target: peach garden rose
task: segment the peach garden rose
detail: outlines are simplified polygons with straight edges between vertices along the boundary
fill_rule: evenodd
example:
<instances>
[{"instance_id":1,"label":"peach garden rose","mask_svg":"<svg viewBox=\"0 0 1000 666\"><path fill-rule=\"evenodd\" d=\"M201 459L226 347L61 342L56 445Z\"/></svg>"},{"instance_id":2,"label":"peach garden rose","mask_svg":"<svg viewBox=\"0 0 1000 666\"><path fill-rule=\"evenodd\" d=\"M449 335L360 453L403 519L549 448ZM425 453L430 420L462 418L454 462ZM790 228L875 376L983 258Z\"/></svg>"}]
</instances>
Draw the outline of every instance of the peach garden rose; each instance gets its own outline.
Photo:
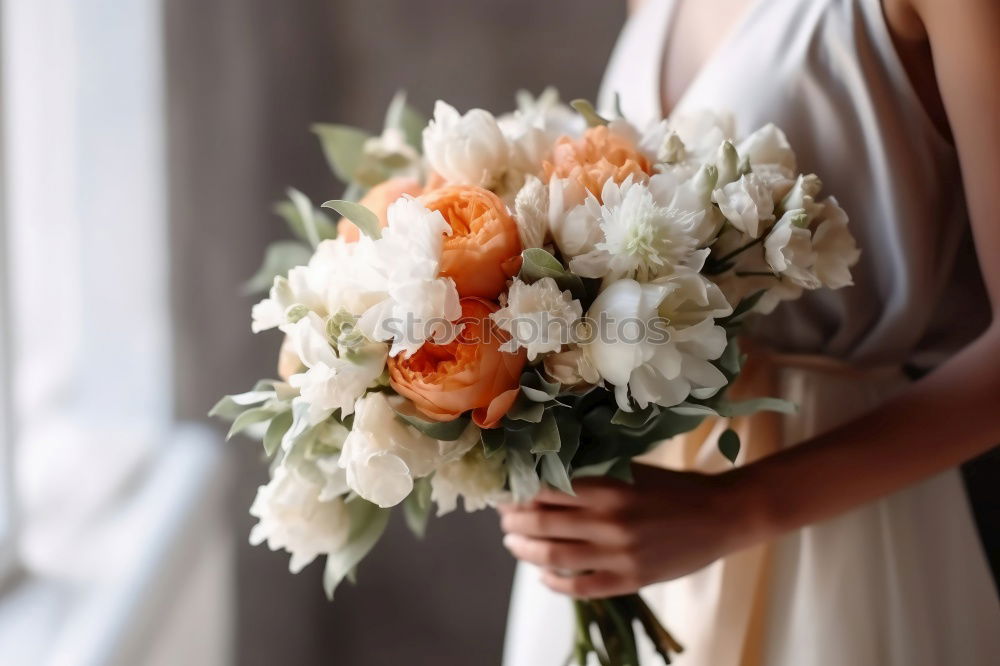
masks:
<instances>
[{"instance_id":1,"label":"peach garden rose","mask_svg":"<svg viewBox=\"0 0 1000 666\"><path fill-rule=\"evenodd\" d=\"M552 178L569 178L579 182L596 197L600 198L603 186L609 179L619 184L631 174L636 181L644 182L653 171L649 159L643 155L630 139L605 125L588 128L580 139L564 136L556 141L550 158L544 165L546 182Z\"/></svg>"},{"instance_id":2,"label":"peach garden rose","mask_svg":"<svg viewBox=\"0 0 1000 666\"><path fill-rule=\"evenodd\" d=\"M405 178L393 178L372 187L359 203L375 213L383 229L387 226L387 210L390 205L404 195L417 196L422 193L422 187L416 180ZM338 220L337 231L338 237L348 242L356 242L359 238L360 232L356 226L345 218Z\"/></svg>"}]
</instances>

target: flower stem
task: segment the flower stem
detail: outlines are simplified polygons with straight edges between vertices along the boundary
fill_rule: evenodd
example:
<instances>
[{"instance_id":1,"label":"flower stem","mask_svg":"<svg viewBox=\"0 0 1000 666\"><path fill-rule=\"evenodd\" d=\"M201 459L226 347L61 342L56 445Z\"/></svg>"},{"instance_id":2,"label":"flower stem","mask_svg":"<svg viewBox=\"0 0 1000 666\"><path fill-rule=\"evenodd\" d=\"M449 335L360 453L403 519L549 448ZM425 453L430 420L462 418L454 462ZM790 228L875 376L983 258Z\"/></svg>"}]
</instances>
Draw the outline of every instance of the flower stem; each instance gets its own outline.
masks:
<instances>
[{"instance_id":1,"label":"flower stem","mask_svg":"<svg viewBox=\"0 0 1000 666\"><path fill-rule=\"evenodd\" d=\"M714 259L714 263L719 264L724 264L740 254L765 240L766 235L762 233L762 235L754 239L717 259Z\"/></svg>"}]
</instances>

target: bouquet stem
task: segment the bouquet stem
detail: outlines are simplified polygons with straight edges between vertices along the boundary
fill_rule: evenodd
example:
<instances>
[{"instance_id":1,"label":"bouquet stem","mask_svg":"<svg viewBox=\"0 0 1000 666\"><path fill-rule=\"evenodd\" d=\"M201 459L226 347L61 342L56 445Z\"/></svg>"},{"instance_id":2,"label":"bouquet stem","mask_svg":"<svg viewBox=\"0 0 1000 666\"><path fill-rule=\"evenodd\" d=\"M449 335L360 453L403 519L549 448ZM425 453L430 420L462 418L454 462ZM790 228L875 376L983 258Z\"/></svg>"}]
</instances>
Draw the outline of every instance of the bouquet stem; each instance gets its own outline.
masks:
<instances>
[{"instance_id":1,"label":"bouquet stem","mask_svg":"<svg viewBox=\"0 0 1000 666\"><path fill-rule=\"evenodd\" d=\"M655 614L638 594L601 599L573 601L576 621L576 633L572 653L567 663L587 666L589 657L592 653L602 666L640 666L635 630L635 622L639 623L650 639L665 664L671 664L671 655L682 652L683 648L659 621ZM600 641L595 641L594 627Z\"/></svg>"}]
</instances>

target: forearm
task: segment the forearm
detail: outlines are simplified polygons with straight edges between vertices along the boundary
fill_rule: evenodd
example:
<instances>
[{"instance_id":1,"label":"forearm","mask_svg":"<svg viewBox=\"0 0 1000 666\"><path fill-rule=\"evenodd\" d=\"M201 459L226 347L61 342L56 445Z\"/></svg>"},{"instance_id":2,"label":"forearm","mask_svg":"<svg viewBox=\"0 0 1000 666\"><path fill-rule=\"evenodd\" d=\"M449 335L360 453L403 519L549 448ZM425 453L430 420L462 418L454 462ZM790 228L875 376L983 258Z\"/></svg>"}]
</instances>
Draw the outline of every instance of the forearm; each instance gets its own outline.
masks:
<instances>
[{"instance_id":1,"label":"forearm","mask_svg":"<svg viewBox=\"0 0 1000 666\"><path fill-rule=\"evenodd\" d=\"M874 411L842 427L733 472L736 490L743 498L758 538L768 538L836 515L899 490L958 465L1000 443L1000 326L995 326L932 373Z\"/></svg>"}]
</instances>

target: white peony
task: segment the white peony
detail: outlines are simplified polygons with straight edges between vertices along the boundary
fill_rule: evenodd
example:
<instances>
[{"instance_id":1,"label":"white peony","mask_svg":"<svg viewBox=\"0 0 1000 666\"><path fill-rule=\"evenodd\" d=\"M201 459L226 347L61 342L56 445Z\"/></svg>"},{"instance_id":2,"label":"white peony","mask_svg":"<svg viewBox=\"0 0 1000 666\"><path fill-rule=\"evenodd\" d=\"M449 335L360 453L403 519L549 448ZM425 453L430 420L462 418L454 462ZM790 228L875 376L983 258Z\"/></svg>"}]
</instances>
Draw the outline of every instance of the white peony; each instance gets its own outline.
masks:
<instances>
[{"instance_id":1,"label":"white peony","mask_svg":"<svg viewBox=\"0 0 1000 666\"><path fill-rule=\"evenodd\" d=\"M286 328L290 346L307 370L303 373L292 375L289 379L289 384L298 389L301 396L309 405L309 420L313 425L322 422L335 410L340 410L344 416L353 413L355 401L365 393L381 376L386 364L388 346L383 343L370 341L359 338L358 343L350 349L337 349L330 343L328 322L313 312L309 312L300 320Z\"/></svg>"},{"instance_id":2,"label":"white peony","mask_svg":"<svg viewBox=\"0 0 1000 666\"><path fill-rule=\"evenodd\" d=\"M490 189L500 184L508 168L510 159L510 147L508 141L493 115L483 109L473 109L462 115L453 107L440 100L435 103L434 117L423 131L424 153L429 166L450 183L474 185Z\"/></svg>"},{"instance_id":3,"label":"white peony","mask_svg":"<svg viewBox=\"0 0 1000 666\"><path fill-rule=\"evenodd\" d=\"M441 465L431 479L432 494L431 498L438 506L437 516L441 516L456 509L458 497L462 497L465 510L471 512L494 506L509 499L509 493L504 490L506 471L502 452L496 452L490 458L486 457L482 446L473 446L464 456Z\"/></svg>"},{"instance_id":4,"label":"white peony","mask_svg":"<svg viewBox=\"0 0 1000 666\"><path fill-rule=\"evenodd\" d=\"M388 226L377 241L364 237L357 243L366 249L367 266L357 269L370 271L372 280L380 294L380 299L359 318L358 327L370 340L391 341L390 355L395 356L401 352L414 353L427 339L443 345L454 339L460 329L452 324L461 316L459 296L453 280L438 275L444 237L452 230L439 211L430 211L413 198L403 197L388 208Z\"/></svg>"},{"instance_id":5,"label":"white peony","mask_svg":"<svg viewBox=\"0 0 1000 666\"><path fill-rule=\"evenodd\" d=\"M762 223L766 224L774 218L774 201L771 191L764 180L755 173L743 174L739 179L725 185L714 192L712 198L726 219L737 229L753 238L758 238L763 230Z\"/></svg>"},{"instance_id":6,"label":"white peony","mask_svg":"<svg viewBox=\"0 0 1000 666\"><path fill-rule=\"evenodd\" d=\"M652 187L643 183L634 183L630 176L620 186L610 180L606 182L602 191L602 203L590 195L584 205L591 216L598 219L603 238L589 252L572 258L569 263L570 270L584 277L613 280L625 277L646 281L671 273L676 266L686 261L698 247L700 226L705 217L704 210L690 211L670 207L670 201L656 200Z\"/></svg>"},{"instance_id":7,"label":"white peony","mask_svg":"<svg viewBox=\"0 0 1000 666\"><path fill-rule=\"evenodd\" d=\"M456 441L441 441L424 434L398 418L385 393L371 392L357 401L353 426L344 443L338 464L347 470L347 483L352 490L365 499L382 507L394 506L407 497L413 488L413 479L430 475L442 464L460 457L479 441L479 430L471 424Z\"/></svg>"},{"instance_id":8,"label":"white peony","mask_svg":"<svg viewBox=\"0 0 1000 666\"><path fill-rule=\"evenodd\" d=\"M560 350L562 346L572 341L573 327L582 314L582 306L569 291L562 291L552 277L546 277L528 285L515 277L506 295L501 295L501 308L489 316L499 327L510 335L510 339L499 348L503 351L514 353L520 346L527 350L528 360L532 361L539 355Z\"/></svg>"},{"instance_id":9,"label":"white peony","mask_svg":"<svg viewBox=\"0 0 1000 666\"><path fill-rule=\"evenodd\" d=\"M818 224L812 238L812 244L815 255L813 271L819 281L828 288L837 289L854 284L849 270L859 261L860 253L855 240L848 228L848 217L834 197L829 197L823 202Z\"/></svg>"},{"instance_id":10,"label":"white peony","mask_svg":"<svg viewBox=\"0 0 1000 666\"><path fill-rule=\"evenodd\" d=\"M269 483L259 488L249 513L259 520L250 532L250 543L256 546L266 541L271 550L286 549L291 555L289 569L296 574L320 555L328 555L338 550L346 543L350 530L349 516L342 497L321 501L320 496L323 487L291 472L280 464L275 470Z\"/></svg>"},{"instance_id":11,"label":"white peony","mask_svg":"<svg viewBox=\"0 0 1000 666\"><path fill-rule=\"evenodd\" d=\"M684 267L676 274L653 283L641 283L628 279L614 282L596 298L587 316L598 324L599 329L589 341L581 345L589 361L604 380L613 385L619 408L631 412L633 401L642 408L652 403L669 407L684 401L688 396L707 397L726 384L725 376L709 361L719 358L727 344L724 328L715 325L713 317L730 311L715 286L691 269ZM679 315L685 325L675 326L670 315Z\"/></svg>"}]
</instances>

